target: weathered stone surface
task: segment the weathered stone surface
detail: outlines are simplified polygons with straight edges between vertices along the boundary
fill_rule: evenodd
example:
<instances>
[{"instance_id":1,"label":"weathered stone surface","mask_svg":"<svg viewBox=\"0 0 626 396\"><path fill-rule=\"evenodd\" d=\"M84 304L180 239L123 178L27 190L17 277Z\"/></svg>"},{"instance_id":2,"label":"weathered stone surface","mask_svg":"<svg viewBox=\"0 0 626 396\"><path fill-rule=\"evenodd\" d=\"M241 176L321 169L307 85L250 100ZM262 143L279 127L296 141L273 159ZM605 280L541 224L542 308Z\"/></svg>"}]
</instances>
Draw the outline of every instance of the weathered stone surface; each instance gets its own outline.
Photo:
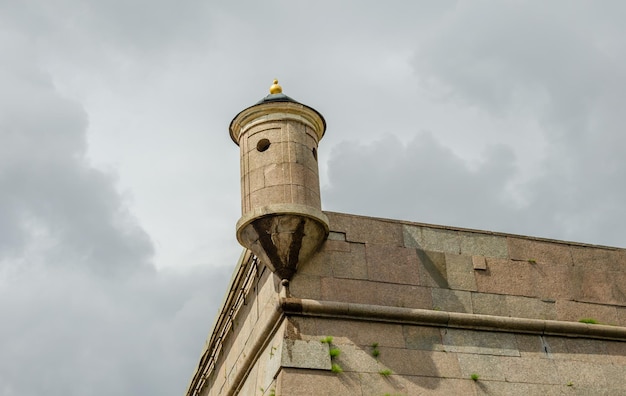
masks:
<instances>
[{"instance_id":1,"label":"weathered stone surface","mask_svg":"<svg viewBox=\"0 0 626 396\"><path fill-rule=\"evenodd\" d=\"M573 299L580 291L580 279L575 276L574 268L570 265L564 265L538 263L530 265L529 269L531 272L532 283L534 287L533 295L543 299Z\"/></svg>"},{"instance_id":2,"label":"weathered stone surface","mask_svg":"<svg viewBox=\"0 0 626 396\"><path fill-rule=\"evenodd\" d=\"M377 244L384 244L394 246L403 246L402 224L396 222L385 220L328 212L324 213L329 217L330 231L345 233L347 241L353 242Z\"/></svg>"},{"instance_id":3,"label":"weathered stone surface","mask_svg":"<svg viewBox=\"0 0 626 396\"><path fill-rule=\"evenodd\" d=\"M447 277L445 254L440 252L425 251L417 249L416 252L420 263L418 270L420 285L425 286L443 288L449 288Z\"/></svg>"},{"instance_id":4,"label":"weathered stone surface","mask_svg":"<svg viewBox=\"0 0 626 396\"><path fill-rule=\"evenodd\" d=\"M467 291L433 288L432 291L433 309L452 312L456 312L473 313L471 293Z\"/></svg>"},{"instance_id":5,"label":"weathered stone surface","mask_svg":"<svg viewBox=\"0 0 626 396\"><path fill-rule=\"evenodd\" d=\"M365 248L367 264L367 273L370 280L378 282L398 283L419 285L419 276L417 255L415 249L410 249L402 247L372 244L366 244Z\"/></svg>"},{"instance_id":6,"label":"weathered stone surface","mask_svg":"<svg viewBox=\"0 0 626 396\"><path fill-rule=\"evenodd\" d=\"M438 252L460 254L461 252L459 231L434 228L420 226L416 226L404 225L403 230L403 238L405 247L409 247Z\"/></svg>"},{"instance_id":7,"label":"weathered stone surface","mask_svg":"<svg viewBox=\"0 0 626 396\"><path fill-rule=\"evenodd\" d=\"M494 259L488 258L488 269L485 271L473 271L477 288L478 291L486 293L504 294L528 296L535 296L535 290L533 280L533 271L530 263L523 261L514 261L503 259Z\"/></svg>"},{"instance_id":8,"label":"weathered stone surface","mask_svg":"<svg viewBox=\"0 0 626 396\"><path fill-rule=\"evenodd\" d=\"M625 271L624 263L620 261L620 255L623 251L612 249L598 248L577 246L573 246L570 248L573 264L574 266L583 268L587 270L593 270L598 272L615 271Z\"/></svg>"},{"instance_id":9,"label":"weathered stone surface","mask_svg":"<svg viewBox=\"0 0 626 396\"><path fill-rule=\"evenodd\" d=\"M281 361L282 367L331 370L331 361L329 353L329 344L318 341L295 340L285 339L282 345Z\"/></svg>"},{"instance_id":10,"label":"weathered stone surface","mask_svg":"<svg viewBox=\"0 0 626 396\"><path fill-rule=\"evenodd\" d=\"M333 344L339 346L347 344L358 345L364 347L370 347L374 342L378 343L380 347L388 347L403 348L405 344L402 330L402 326L393 324L379 323L366 323L357 321L343 320L319 319L316 322L316 331L320 338L327 336L334 336Z\"/></svg>"},{"instance_id":11,"label":"weathered stone surface","mask_svg":"<svg viewBox=\"0 0 626 396\"><path fill-rule=\"evenodd\" d=\"M460 377L462 378L469 379L472 374L478 374L481 381L505 381L506 378L502 368L505 359L515 359L511 357L498 356L481 354L461 353L457 354L460 370Z\"/></svg>"},{"instance_id":12,"label":"weathered stone surface","mask_svg":"<svg viewBox=\"0 0 626 396\"><path fill-rule=\"evenodd\" d=\"M580 301L598 303L619 305L626 306L626 272L618 271L605 271L590 269L578 270L581 287L577 290L576 299Z\"/></svg>"},{"instance_id":13,"label":"weathered stone surface","mask_svg":"<svg viewBox=\"0 0 626 396\"><path fill-rule=\"evenodd\" d=\"M501 371L503 372L505 381L509 382L520 383L551 384L562 384L563 382L557 373L555 361L548 359L537 359L521 357L503 359L500 363Z\"/></svg>"},{"instance_id":14,"label":"weathered stone surface","mask_svg":"<svg viewBox=\"0 0 626 396\"><path fill-rule=\"evenodd\" d=\"M574 390L569 387L565 384L553 385L539 384L516 383L493 381L479 381L473 383L475 393L472 394L477 395L495 395L518 396L540 395L545 396L560 396L566 394L576 394Z\"/></svg>"},{"instance_id":15,"label":"weathered stone surface","mask_svg":"<svg viewBox=\"0 0 626 396\"><path fill-rule=\"evenodd\" d=\"M514 260L525 261L533 261L544 264L565 265L572 265L572 257L569 245L562 243L541 241L530 239L512 237L508 237L509 257Z\"/></svg>"},{"instance_id":16,"label":"weathered stone surface","mask_svg":"<svg viewBox=\"0 0 626 396\"><path fill-rule=\"evenodd\" d=\"M443 352L435 351L414 350L401 348L396 348L380 347L380 354L378 359L381 365L394 373L404 375L412 375L434 377L447 377L458 378L460 373L458 361L454 355Z\"/></svg>"},{"instance_id":17,"label":"weathered stone surface","mask_svg":"<svg viewBox=\"0 0 626 396\"><path fill-rule=\"evenodd\" d=\"M572 382L575 386L590 387L607 387L609 382L606 377L605 374L610 365L606 364L590 363L567 360L555 360L556 369L559 377L567 382Z\"/></svg>"},{"instance_id":18,"label":"weathered stone surface","mask_svg":"<svg viewBox=\"0 0 626 396\"><path fill-rule=\"evenodd\" d=\"M444 349L442 339L441 330L440 328L420 326L414 326L404 325L402 328L406 346L406 348L413 349L437 351L443 351Z\"/></svg>"},{"instance_id":19,"label":"weathered stone surface","mask_svg":"<svg viewBox=\"0 0 626 396\"><path fill-rule=\"evenodd\" d=\"M479 331L454 329L444 329L443 334L444 350L448 352L507 356L520 356L516 343L515 336L510 333L499 333Z\"/></svg>"},{"instance_id":20,"label":"weathered stone surface","mask_svg":"<svg viewBox=\"0 0 626 396\"><path fill-rule=\"evenodd\" d=\"M486 258L483 256L472 256L472 262L474 270L486 270L487 268Z\"/></svg>"},{"instance_id":21,"label":"weathered stone surface","mask_svg":"<svg viewBox=\"0 0 626 396\"><path fill-rule=\"evenodd\" d=\"M501 258L508 258L508 253L507 238L503 236L484 234L473 232L459 232L460 244L460 253L464 255L471 255Z\"/></svg>"},{"instance_id":22,"label":"weathered stone surface","mask_svg":"<svg viewBox=\"0 0 626 396\"><path fill-rule=\"evenodd\" d=\"M432 296L429 288L409 285L392 284L350 279L326 278L321 278L322 299L330 301L339 301L355 303L392 306L412 308L419 308L432 309Z\"/></svg>"},{"instance_id":23,"label":"weathered stone surface","mask_svg":"<svg viewBox=\"0 0 626 396\"><path fill-rule=\"evenodd\" d=\"M285 368L278 374L277 383L276 395L303 396L317 395L322 396L347 395L360 395L360 383L358 374L354 373L342 373L341 376L328 371Z\"/></svg>"},{"instance_id":24,"label":"weathered stone surface","mask_svg":"<svg viewBox=\"0 0 626 396\"><path fill-rule=\"evenodd\" d=\"M477 286L471 256L452 254L445 254L446 262L446 267L448 284L451 289L473 291L477 291Z\"/></svg>"},{"instance_id":25,"label":"weathered stone surface","mask_svg":"<svg viewBox=\"0 0 626 396\"><path fill-rule=\"evenodd\" d=\"M617 321L617 310L615 306L602 305L598 304L592 304L563 300L557 300L556 304L557 314L557 319L567 321L578 321L581 319L593 319L604 324L615 324Z\"/></svg>"},{"instance_id":26,"label":"weathered stone surface","mask_svg":"<svg viewBox=\"0 0 626 396\"><path fill-rule=\"evenodd\" d=\"M382 368L377 358L372 355L372 347L350 344L342 344L338 346L332 346L339 349L341 353L339 356L333 359L334 362L338 363L344 372L371 373L378 373Z\"/></svg>"},{"instance_id":27,"label":"weathered stone surface","mask_svg":"<svg viewBox=\"0 0 626 396\"><path fill-rule=\"evenodd\" d=\"M321 277L298 272L294 276L290 282L289 289L292 296L297 298L318 299L322 299L323 293L322 295Z\"/></svg>"},{"instance_id":28,"label":"weathered stone surface","mask_svg":"<svg viewBox=\"0 0 626 396\"><path fill-rule=\"evenodd\" d=\"M346 236L344 232L342 232L330 231L329 233L328 240L341 241L346 241Z\"/></svg>"},{"instance_id":29,"label":"weathered stone surface","mask_svg":"<svg viewBox=\"0 0 626 396\"><path fill-rule=\"evenodd\" d=\"M484 293L478 293L474 292L472 295L472 304L473 312L479 314L502 316L509 316L509 312L506 300L507 295Z\"/></svg>"},{"instance_id":30,"label":"weathered stone surface","mask_svg":"<svg viewBox=\"0 0 626 396\"><path fill-rule=\"evenodd\" d=\"M552 346L547 342L546 337L538 335L515 334L516 341L521 358L543 359L552 358Z\"/></svg>"},{"instance_id":31,"label":"weathered stone surface","mask_svg":"<svg viewBox=\"0 0 626 396\"><path fill-rule=\"evenodd\" d=\"M543 301L537 298L522 297L516 296L506 296L506 305L508 313L508 316L524 318L541 319L556 320L557 317L556 306L554 302L549 302Z\"/></svg>"}]
</instances>

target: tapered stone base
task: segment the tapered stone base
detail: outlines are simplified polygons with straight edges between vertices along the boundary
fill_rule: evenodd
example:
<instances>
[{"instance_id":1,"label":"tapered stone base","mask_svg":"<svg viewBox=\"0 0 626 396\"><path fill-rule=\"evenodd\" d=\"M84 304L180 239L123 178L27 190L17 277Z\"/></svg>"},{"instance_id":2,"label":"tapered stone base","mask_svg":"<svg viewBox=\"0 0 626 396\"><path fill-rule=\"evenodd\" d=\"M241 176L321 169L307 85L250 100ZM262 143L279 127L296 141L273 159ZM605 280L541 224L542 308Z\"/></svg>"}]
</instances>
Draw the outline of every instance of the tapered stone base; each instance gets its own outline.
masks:
<instances>
[{"instance_id":1,"label":"tapered stone base","mask_svg":"<svg viewBox=\"0 0 626 396\"><path fill-rule=\"evenodd\" d=\"M240 219L237 226L237 238L242 245L248 248L281 279L290 279L296 272L298 265L306 261L321 245L328 235L328 221L326 217L321 211L308 207L284 204L267 206L245 216Z\"/></svg>"}]
</instances>

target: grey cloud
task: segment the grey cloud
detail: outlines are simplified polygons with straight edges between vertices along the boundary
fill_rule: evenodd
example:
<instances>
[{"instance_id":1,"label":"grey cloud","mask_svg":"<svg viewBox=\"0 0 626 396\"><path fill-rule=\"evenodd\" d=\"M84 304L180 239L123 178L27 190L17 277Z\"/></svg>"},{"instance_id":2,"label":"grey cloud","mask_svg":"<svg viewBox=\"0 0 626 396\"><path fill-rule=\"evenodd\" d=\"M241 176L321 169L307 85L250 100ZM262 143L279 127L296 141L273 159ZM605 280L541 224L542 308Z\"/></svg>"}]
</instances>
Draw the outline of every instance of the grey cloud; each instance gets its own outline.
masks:
<instances>
[{"instance_id":1,"label":"grey cloud","mask_svg":"<svg viewBox=\"0 0 626 396\"><path fill-rule=\"evenodd\" d=\"M405 145L392 135L368 145L347 140L332 151L329 166L329 186L322 194L327 209L332 210L417 221L478 228L482 227L506 230L511 228L502 217L502 213L512 210L512 205L507 201L506 190L508 181L515 176L514 156L510 149L500 146L490 148L483 161L476 169L472 169L461 159L426 132L415 136Z\"/></svg>"},{"instance_id":2,"label":"grey cloud","mask_svg":"<svg viewBox=\"0 0 626 396\"><path fill-rule=\"evenodd\" d=\"M196 363L212 317L223 294L230 268L187 268L186 272L156 271L152 262L153 246L149 237L129 211L126 202L117 191L115 177L91 166L86 155L86 132L88 118L81 104L63 97L52 82L52 78L32 62L32 54L20 47L5 45L0 52L0 156L0 308L2 319L0 334L0 394L4 396L22 395L169 395L182 392Z\"/></svg>"},{"instance_id":3,"label":"grey cloud","mask_svg":"<svg viewBox=\"0 0 626 396\"><path fill-rule=\"evenodd\" d=\"M47 253L52 265L86 265L103 272L113 272L148 266L153 249L147 235L138 226L126 210L123 201L115 190L113 178L91 167L85 157L86 148L85 133L87 123L86 114L79 105L63 98L56 92L50 80L24 63L18 71L5 69L1 84L7 88L0 99L1 114L0 121L0 175L0 204L7 217L1 224L0 246L11 247L0 252L0 256L23 256L29 247L29 240L34 240L29 233L45 234L50 243Z\"/></svg>"},{"instance_id":4,"label":"grey cloud","mask_svg":"<svg viewBox=\"0 0 626 396\"><path fill-rule=\"evenodd\" d=\"M553 3L539 9L530 3L505 4L497 2L486 2L478 6L457 8L422 46L414 64L420 79L431 88L444 93L443 99L459 100L492 113L496 118L508 114L516 114L536 119L547 144L542 162L542 172L515 188L528 204L523 222L549 220L560 232L546 232L551 236L622 245L624 240L616 236L625 231L615 219L623 219L626 214L621 203L626 201L626 163L623 159L623 149L626 145L626 135L622 132L621 111L616 104L623 103L626 98L622 87L626 85L626 73L623 66L626 52L623 43L614 40L615 34L624 36L625 28L613 17L624 11L624 4L612 2L601 8L582 3L566 7ZM522 228L531 232L534 228L528 223Z\"/></svg>"},{"instance_id":5,"label":"grey cloud","mask_svg":"<svg viewBox=\"0 0 626 396\"><path fill-rule=\"evenodd\" d=\"M392 136L367 144L350 141L344 142L331 151L329 165L329 185L322 193L325 208L329 210L423 222L585 242L622 246L626 228L620 220L626 217L622 204L626 199L623 191L611 185L604 194L601 186L610 179L623 175L624 167L611 172L588 175L580 175L547 170L545 174L513 185L518 173L517 159L513 151L505 146L494 146L487 149L480 164L476 165L463 160L428 134L418 134L405 145ZM518 191L525 191L526 199L521 204L517 197Z\"/></svg>"},{"instance_id":6,"label":"grey cloud","mask_svg":"<svg viewBox=\"0 0 626 396\"><path fill-rule=\"evenodd\" d=\"M162 273L113 281L94 277L75 271L32 271L0 281L3 297L0 301L0 309L3 313L3 324L0 328L0 348L3 352L0 361L0 392L3 396L58 395L169 395L182 393L198 359L214 310L207 310L207 302L217 303L225 292L221 286L207 287L209 283L224 284L215 280L227 278L228 268L198 269L187 274Z\"/></svg>"}]
</instances>

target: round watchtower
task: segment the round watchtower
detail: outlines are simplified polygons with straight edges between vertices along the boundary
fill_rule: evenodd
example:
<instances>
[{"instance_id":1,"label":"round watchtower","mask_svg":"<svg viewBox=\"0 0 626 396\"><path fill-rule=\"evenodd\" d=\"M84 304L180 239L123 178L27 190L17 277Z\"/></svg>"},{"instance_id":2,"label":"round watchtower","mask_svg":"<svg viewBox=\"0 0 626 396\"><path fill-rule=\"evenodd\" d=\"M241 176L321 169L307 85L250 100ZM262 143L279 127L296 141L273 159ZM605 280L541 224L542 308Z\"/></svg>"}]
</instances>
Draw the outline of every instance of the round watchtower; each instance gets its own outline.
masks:
<instances>
[{"instance_id":1,"label":"round watchtower","mask_svg":"<svg viewBox=\"0 0 626 396\"><path fill-rule=\"evenodd\" d=\"M237 239L244 246L248 248L281 279L290 279L296 271L298 265L310 257L328 236L328 220L321 210L320 190L317 157L318 143L324 135L326 125L323 116L312 108L302 104L283 94L278 81L274 80L270 94L254 105L243 110L232 121L229 128L231 138L240 148L242 205L242 216L237 223Z\"/></svg>"}]
</instances>

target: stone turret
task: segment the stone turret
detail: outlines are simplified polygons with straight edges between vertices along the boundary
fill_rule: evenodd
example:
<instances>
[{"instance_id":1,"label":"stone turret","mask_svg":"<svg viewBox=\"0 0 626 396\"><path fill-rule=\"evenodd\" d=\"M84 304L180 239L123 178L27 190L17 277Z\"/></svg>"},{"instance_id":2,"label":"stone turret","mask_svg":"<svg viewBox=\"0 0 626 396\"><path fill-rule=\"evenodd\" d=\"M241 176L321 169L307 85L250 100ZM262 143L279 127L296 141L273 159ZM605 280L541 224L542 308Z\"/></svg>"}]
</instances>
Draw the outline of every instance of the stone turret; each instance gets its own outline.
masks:
<instances>
[{"instance_id":1,"label":"stone turret","mask_svg":"<svg viewBox=\"0 0 626 396\"><path fill-rule=\"evenodd\" d=\"M243 246L248 248L281 279L290 279L299 265L310 257L328 236L328 219L321 209L320 190L317 157L318 144L325 132L326 124L321 114L312 108L302 104L283 94L278 81L274 80L270 94L254 105L243 110L232 121L229 128L231 138L240 148L241 170L242 216L237 223L237 239Z\"/></svg>"}]
</instances>

